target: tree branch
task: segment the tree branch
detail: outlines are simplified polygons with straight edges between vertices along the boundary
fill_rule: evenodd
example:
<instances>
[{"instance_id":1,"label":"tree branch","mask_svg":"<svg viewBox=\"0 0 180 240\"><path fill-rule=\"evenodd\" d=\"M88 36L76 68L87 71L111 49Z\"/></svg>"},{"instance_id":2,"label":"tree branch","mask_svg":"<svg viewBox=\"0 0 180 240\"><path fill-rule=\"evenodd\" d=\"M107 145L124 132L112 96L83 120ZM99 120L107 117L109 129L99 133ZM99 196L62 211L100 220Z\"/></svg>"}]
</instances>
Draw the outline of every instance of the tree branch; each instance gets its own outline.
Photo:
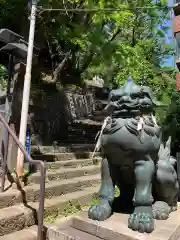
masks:
<instances>
[{"instance_id":1,"label":"tree branch","mask_svg":"<svg viewBox=\"0 0 180 240\"><path fill-rule=\"evenodd\" d=\"M54 71L53 74L53 82L56 82L58 77L64 66L66 62L70 55L71 51L71 49L66 55L63 60L62 60Z\"/></svg>"},{"instance_id":2,"label":"tree branch","mask_svg":"<svg viewBox=\"0 0 180 240\"><path fill-rule=\"evenodd\" d=\"M137 26L138 15L136 15L134 22L134 24L132 32L132 46L133 48L136 44L136 38L135 37Z\"/></svg>"},{"instance_id":3,"label":"tree branch","mask_svg":"<svg viewBox=\"0 0 180 240\"><path fill-rule=\"evenodd\" d=\"M95 56L94 47L93 45L92 45L87 56L86 55L86 59L82 65L80 66L79 67L78 71L80 74L84 72L88 67L92 61L93 57ZM109 40L102 48L102 51L106 46L107 48L107 45L115 39L121 31L121 29L117 29L117 30ZM97 54L96 52L96 56L97 56L102 52L98 52Z\"/></svg>"}]
</instances>

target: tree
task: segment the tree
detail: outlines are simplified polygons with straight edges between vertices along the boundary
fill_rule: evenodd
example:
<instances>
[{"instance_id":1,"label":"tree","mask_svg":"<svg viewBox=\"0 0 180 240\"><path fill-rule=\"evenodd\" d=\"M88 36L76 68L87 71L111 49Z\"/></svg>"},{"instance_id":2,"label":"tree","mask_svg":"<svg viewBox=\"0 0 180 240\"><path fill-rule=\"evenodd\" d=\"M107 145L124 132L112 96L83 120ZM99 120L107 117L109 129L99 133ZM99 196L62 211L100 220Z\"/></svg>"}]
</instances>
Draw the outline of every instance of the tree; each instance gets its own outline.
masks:
<instances>
[{"instance_id":1,"label":"tree","mask_svg":"<svg viewBox=\"0 0 180 240\"><path fill-rule=\"evenodd\" d=\"M165 139L166 141L169 135L172 137L172 153L175 157L176 156L176 152L179 152L180 150L180 113L179 115L180 109L180 96L179 92L174 91L172 97L171 102L167 110L165 117L162 122L162 127L164 140Z\"/></svg>"},{"instance_id":2,"label":"tree","mask_svg":"<svg viewBox=\"0 0 180 240\"><path fill-rule=\"evenodd\" d=\"M18 33L21 33L21 31L24 26L22 26L22 24L26 25L27 23L27 1L21 0L15 0L11 1L7 0L0 0L0 29L3 28L8 28Z\"/></svg>"},{"instance_id":3,"label":"tree","mask_svg":"<svg viewBox=\"0 0 180 240\"><path fill-rule=\"evenodd\" d=\"M114 1L106 2L102 0L95 3L94 1L72 1L70 0L65 3L56 1L51 1L43 0L42 5L49 8L73 8L77 9L94 8L118 8L122 10L118 11L106 12L100 11L81 12L76 11L72 12L52 12L44 13L41 17L45 34L49 47L51 58L53 59L54 81L60 81L64 83L82 83L82 78L91 77L96 74L103 76L108 83L112 83L120 86L126 79L129 74L138 82L147 84L155 78L159 70L164 57L172 53L171 47L165 43L165 34L168 28L163 25L168 18L168 11L165 7L167 3L160 1L153 2L149 0L144 0L144 2L137 0L125 2ZM145 6L149 8L136 8Z\"/></svg>"},{"instance_id":4,"label":"tree","mask_svg":"<svg viewBox=\"0 0 180 240\"><path fill-rule=\"evenodd\" d=\"M78 85L83 83L84 78L91 78L95 75L101 75L109 85L122 85L130 74L138 83L151 85L159 96L162 94L155 90L161 85L167 85L172 83L172 78L168 83L164 84L164 77L172 76L167 73L162 74L163 70L161 64L167 55L173 54L172 47L165 42L165 35L168 29L164 24L168 18L168 10L166 7L167 1L136 0L130 1L106 1L102 0L98 1L86 0L69 0L65 2L56 0L41 0L40 4L45 8L77 9L77 11L51 11L43 12L39 11L38 15L36 31L36 41L40 39L40 46L45 45L45 57L51 72L50 77L54 83L59 82L64 84L70 83ZM1 27L7 27L19 33L25 33L27 37L28 29L28 22L23 26L19 24L20 15L27 20L28 13L27 8L27 2L23 0L18 0L10 1L4 0L0 2ZM79 11L86 8L96 9L111 8L118 8L118 11Z\"/></svg>"},{"instance_id":5,"label":"tree","mask_svg":"<svg viewBox=\"0 0 180 240\"><path fill-rule=\"evenodd\" d=\"M0 81L1 89L5 89L7 85L7 81L8 77L7 70L4 66L0 64Z\"/></svg>"},{"instance_id":6,"label":"tree","mask_svg":"<svg viewBox=\"0 0 180 240\"><path fill-rule=\"evenodd\" d=\"M123 31L123 36L120 35L118 40L116 42L115 51L111 52L109 56L105 55L101 60L97 60L96 64L92 63L91 65L90 74L98 74L105 73L103 77L109 77L109 82L113 78L116 83L120 85L126 81L128 75L131 75L135 80L142 84L148 84L156 81L153 81L154 77L162 71L161 65L166 56L173 54L172 47L165 43L165 34L168 28L164 26L164 24L168 17L167 13L167 9L162 10L156 9L141 9L131 13L131 20L128 20L124 26ZM145 5L153 7L155 5L151 2L147 0ZM136 6L140 6L139 1L136 1Z\"/></svg>"}]
</instances>

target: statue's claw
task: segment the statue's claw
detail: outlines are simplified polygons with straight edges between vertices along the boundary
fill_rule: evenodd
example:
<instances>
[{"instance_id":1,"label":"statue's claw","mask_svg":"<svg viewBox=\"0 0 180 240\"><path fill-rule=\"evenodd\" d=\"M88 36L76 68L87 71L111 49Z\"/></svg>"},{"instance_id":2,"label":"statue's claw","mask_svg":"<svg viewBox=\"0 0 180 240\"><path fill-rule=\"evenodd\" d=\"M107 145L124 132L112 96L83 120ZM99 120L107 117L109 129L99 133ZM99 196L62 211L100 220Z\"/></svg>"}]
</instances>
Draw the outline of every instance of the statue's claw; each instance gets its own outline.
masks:
<instances>
[{"instance_id":1,"label":"statue's claw","mask_svg":"<svg viewBox=\"0 0 180 240\"><path fill-rule=\"evenodd\" d=\"M146 232L147 233L151 233L154 229L154 222L152 213L152 209L151 206L149 207L136 207L133 214L131 214L128 220L128 227L135 231L138 231L142 233Z\"/></svg>"},{"instance_id":2,"label":"statue's claw","mask_svg":"<svg viewBox=\"0 0 180 240\"><path fill-rule=\"evenodd\" d=\"M160 201L158 201L154 203L152 207L153 215L154 218L160 220L166 220L169 216L170 210L171 212L171 208L166 202Z\"/></svg>"},{"instance_id":3,"label":"statue's claw","mask_svg":"<svg viewBox=\"0 0 180 240\"><path fill-rule=\"evenodd\" d=\"M93 206L89 209L88 214L89 218L93 220L103 221L110 217L112 213L112 209L108 202L109 201L104 201L106 202L102 202Z\"/></svg>"}]
</instances>

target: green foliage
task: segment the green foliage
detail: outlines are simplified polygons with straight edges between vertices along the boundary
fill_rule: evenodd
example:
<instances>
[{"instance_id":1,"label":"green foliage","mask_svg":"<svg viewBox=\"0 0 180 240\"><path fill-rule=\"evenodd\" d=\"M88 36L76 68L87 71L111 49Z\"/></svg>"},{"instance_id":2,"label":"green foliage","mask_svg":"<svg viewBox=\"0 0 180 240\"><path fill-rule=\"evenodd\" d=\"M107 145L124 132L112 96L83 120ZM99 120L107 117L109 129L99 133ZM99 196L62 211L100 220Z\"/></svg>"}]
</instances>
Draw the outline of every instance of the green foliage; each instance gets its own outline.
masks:
<instances>
[{"instance_id":1,"label":"green foliage","mask_svg":"<svg viewBox=\"0 0 180 240\"><path fill-rule=\"evenodd\" d=\"M4 89L5 89L7 85L7 81L8 77L7 72L3 65L0 64L0 80L1 88Z\"/></svg>"},{"instance_id":2,"label":"green foliage","mask_svg":"<svg viewBox=\"0 0 180 240\"><path fill-rule=\"evenodd\" d=\"M162 108L158 108L156 112L157 117L160 124L164 126L164 125L166 121L167 114L169 107L171 104L173 95L174 95L176 87L175 84L175 78L176 70L172 69L168 69L164 68L166 69L162 69L162 71L159 75L157 74L151 83L150 87L151 86L157 99L158 100L165 104L166 106ZM171 134L171 130L168 134L169 135Z\"/></svg>"},{"instance_id":3,"label":"green foliage","mask_svg":"<svg viewBox=\"0 0 180 240\"><path fill-rule=\"evenodd\" d=\"M166 141L169 135L172 137L172 142L171 146L174 154L180 151L180 111L180 93L175 91L172 93L171 103L168 108L164 119L163 120L162 124L163 128L163 133L165 141Z\"/></svg>"},{"instance_id":4,"label":"green foliage","mask_svg":"<svg viewBox=\"0 0 180 240\"><path fill-rule=\"evenodd\" d=\"M58 65L67 57L66 61L59 72L56 80L65 84L70 80L72 85L83 84L83 79L90 78L96 75L102 76L108 85L113 85L120 86L126 81L128 76L131 75L135 81L141 84L146 84L152 87L158 99L164 102L169 103L171 92L174 86L174 75L169 73L172 72L161 67L167 56L173 54L172 46L166 43L166 34L168 30L166 23L169 17L167 7L167 1L136 0L130 1L117 1L113 0L109 1L99 0L100 1L86 0L69 0L65 1L53 0L41 0L40 5L45 8L80 9L95 8L117 8L122 10L116 11L74 11L70 12L54 11L49 11L38 14L36 32L36 39L41 39L42 44L46 43L51 56L56 56L53 61L50 67L57 66L52 69L52 73ZM21 0L12 0L14 1L0 0L0 27L8 27L19 32L27 32L28 28L28 24L21 25L24 17L27 21L27 1Z\"/></svg>"},{"instance_id":5,"label":"green foliage","mask_svg":"<svg viewBox=\"0 0 180 240\"><path fill-rule=\"evenodd\" d=\"M165 58L173 53L172 48L173 47L165 43L165 36L168 29L164 24L168 17L166 9L162 10L156 9L142 9L134 11L129 9L128 16L125 21L124 20L121 34L117 37L115 41L108 45L108 47L103 51L98 59L93 61L87 71L88 78L94 74L98 74L105 78L106 81L111 83L114 82L118 85L122 85L126 81L128 76L131 75L135 81L141 84L146 84L151 86L155 89L164 82L163 77L159 75L159 71L162 71L161 66ZM127 5L127 6L132 8L132 6L141 6L141 1L136 0ZM156 4L149 1L144 1L143 5L152 7ZM124 16L127 16L127 10L123 12ZM164 5L162 1L159 5ZM166 78L168 74L166 73Z\"/></svg>"},{"instance_id":6,"label":"green foliage","mask_svg":"<svg viewBox=\"0 0 180 240\"><path fill-rule=\"evenodd\" d=\"M21 33L20 32L24 26L22 26L22 22L25 26L27 22L27 2L28 1L20 0L0 0L0 28L8 28L19 33ZM26 21L24 21L25 19Z\"/></svg>"}]
</instances>

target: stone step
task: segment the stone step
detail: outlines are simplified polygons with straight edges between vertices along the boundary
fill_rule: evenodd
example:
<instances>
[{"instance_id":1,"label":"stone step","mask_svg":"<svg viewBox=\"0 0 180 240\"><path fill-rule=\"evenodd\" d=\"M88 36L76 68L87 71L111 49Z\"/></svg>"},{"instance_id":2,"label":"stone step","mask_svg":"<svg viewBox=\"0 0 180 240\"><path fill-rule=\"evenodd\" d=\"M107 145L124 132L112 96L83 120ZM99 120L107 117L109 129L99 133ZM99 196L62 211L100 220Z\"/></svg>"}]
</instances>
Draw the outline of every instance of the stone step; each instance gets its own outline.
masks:
<instances>
[{"instance_id":1,"label":"stone step","mask_svg":"<svg viewBox=\"0 0 180 240\"><path fill-rule=\"evenodd\" d=\"M114 236L111 236L113 237L109 239L109 232L107 232L105 228L101 227L100 228L101 222L95 221L88 218L88 214L87 211L84 211L79 214L79 215L74 217L72 222L71 226L81 231L84 231L92 235L97 236L103 239L104 239L105 236L104 235L105 234L107 235L108 234L107 238L108 240L113 239ZM99 222L99 227L97 230L97 225ZM103 233L103 236L102 234L101 236L100 229ZM118 223L121 224L121 222ZM103 229L104 231L104 232L102 231ZM110 219L106 220L107 221Z\"/></svg>"},{"instance_id":2,"label":"stone step","mask_svg":"<svg viewBox=\"0 0 180 240\"><path fill-rule=\"evenodd\" d=\"M64 168L54 171L47 171L46 176L46 181L61 180L66 179L70 179L75 177L79 177L83 176L92 175L100 173L100 166L84 166L86 167L72 168ZM40 183L40 180L41 176L40 172L38 172L31 175L28 180L28 184L39 183Z\"/></svg>"},{"instance_id":3,"label":"stone step","mask_svg":"<svg viewBox=\"0 0 180 240\"><path fill-rule=\"evenodd\" d=\"M97 131L92 135L91 133L90 135L86 134L82 136L82 134L78 134L77 132L72 133L68 133L68 137L69 138L65 139L60 140L65 144L70 144L68 143L77 144L95 144L96 142L95 138L98 131ZM82 132L82 129L81 130Z\"/></svg>"},{"instance_id":4,"label":"stone step","mask_svg":"<svg viewBox=\"0 0 180 240\"><path fill-rule=\"evenodd\" d=\"M85 232L78 230L70 226L66 226L68 227L54 228L52 228L47 231L47 239L50 240L61 240L59 239L66 240L84 240L102 240L102 239Z\"/></svg>"},{"instance_id":5,"label":"stone step","mask_svg":"<svg viewBox=\"0 0 180 240\"><path fill-rule=\"evenodd\" d=\"M51 181L46 183L45 196L45 198L51 199L53 196L58 196L72 192L78 191L86 187L88 187L96 185L100 182L100 174L95 174L97 175L84 176L78 177L71 179L67 179L56 181ZM39 201L39 195L40 191L39 188L39 184L34 184L31 186L26 186L24 189L24 190L26 194L26 199L29 203L29 201L33 202L35 201Z\"/></svg>"},{"instance_id":6,"label":"stone step","mask_svg":"<svg viewBox=\"0 0 180 240\"><path fill-rule=\"evenodd\" d=\"M99 129L102 125L102 122L97 122L92 120L88 118L84 119L80 119L74 120L74 123L70 125L76 129L77 127L78 129L78 125L81 127L83 127L84 124L84 128L87 129L97 129L99 126Z\"/></svg>"},{"instance_id":7,"label":"stone step","mask_svg":"<svg viewBox=\"0 0 180 240\"><path fill-rule=\"evenodd\" d=\"M101 158L98 157L92 160L90 159L79 159L63 161L50 162L46 162L45 164L46 168L48 171L52 171L63 167L64 168L76 168L80 166L82 167L92 165L92 164L94 165L98 165L100 162ZM39 168L37 165L37 169Z\"/></svg>"},{"instance_id":8,"label":"stone step","mask_svg":"<svg viewBox=\"0 0 180 240\"><path fill-rule=\"evenodd\" d=\"M66 239L67 240L77 240L75 239L82 240L98 240L102 239L89 233L81 230L77 229L73 226L74 224L73 222L75 217L80 215L81 213L80 211L79 213L75 215L75 214L70 215L70 216L58 218L56 220L53 224L46 225L47 229L47 239L50 240ZM88 208L90 207L86 207L86 211Z\"/></svg>"},{"instance_id":9,"label":"stone step","mask_svg":"<svg viewBox=\"0 0 180 240\"><path fill-rule=\"evenodd\" d=\"M26 227L31 226L35 224L35 221L33 217L32 210L22 206L14 206L10 207L1 209L0 214L0 236L1 236L17 231L21 230Z\"/></svg>"},{"instance_id":10,"label":"stone step","mask_svg":"<svg viewBox=\"0 0 180 240\"><path fill-rule=\"evenodd\" d=\"M54 216L55 218L59 216L59 215L63 215L69 206L69 205L73 206L71 205L77 206L75 205L82 206L90 205L93 199L94 199L97 197L97 193L99 189L99 186L95 186L93 187L86 187L79 191L68 193L61 196L52 197L51 199L45 199L45 211L44 215L45 217ZM28 204L32 207L32 208L37 210L38 211L39 204L36 202L32 202Z\"/></svg>"},{"instance_id":11,"label":"stone step","mask_svg":"<svg viewBox=\"0 0 180 240\"><path fill-rule=\"evenodd\" d=\"M39 206L38 202L28 202L28 206L25 206L22 204L6 208L1 209L0 214L0 236L1 236L12 233L16 231L20 231L24 228L29 227L35 224L37 216L37 214ZM54 217L64 213L62 212L68 207L69 203L76 205L78 203L80 207L85 205L90 204L95 195L97 191L97 187L88 187L90 188L85 188L81 191L74 192L60 196L54 197L50 199L46 199L45 201L45 205L44 210L45 208L44 216L46 217L51 215L54 216Z\"/></svg>"},{"instance_id":12,"label":"stone step","mask_svg":"<svg viewBox=\"0 0 180 240\"><path fill-rule=\"evenodd\" d=\"M23 201L22 200L21 192L15 189L10 188L5 191L6 192L1 192L0 195L0 211L1 213L1 209L4 208L12 206Z\"/></svg>"},{"instance_id":13,"label":"stone step","mask_svg":"<svg viewBox=\"0 0 180 240\"><path fill-rule=\"evenodd\" d=\"M82 152L66 153L61 153L55 152L53 153L36 154L34 154L32 155L33 159L41 160L49 162L58 161L64 161L76 159L91 159L92 157L93 152ZM95 157L99 157L100 155L100 154L98 151L95 155Z\"/></svg>"},{"instance_id":14,"label":"stone step","mask_svg":"<svg viewBox=\"0 0 180 240\"><path fill-rule=\"evenodd\" d=\"M95 174L97 175L84 176L78 177L71 179L66 179L58 181L51 181L46 183L45 196L45 198L51 199L54 196L58 196L72 192L83 190L83 188L94 186L100 183L100 174ZM19 203L26 201L28 202L32 202L39 201L40 188L40 184L32 184L34 185L25 186L22 191L22 192L15 189L10 189L5 192L1 193L0 194L0 209Z\"/></svg>"},{"instance_id":15,"label":"stone step","mask_svg":"<svg viewBox=\"0 0 180 240\"><path fill-rule=\"evenodd\" d=\"M0 240L13 240L11 239L18 240L37 240L37 226L35 225L32 226L19 231L11 233L12 234L5 235L0 237Z\"/></svg>"},{"instance_id":16,"label":"stone step","mask_svg":"<svg viewBox=\"0 0 180 240\"><path fill-rule=\"evenodd\" d=\"M87 151L93 151L95 146L94 144L65 144L67 145L62 145L58 146L60 145L50 146L36 146L32 145L31 147L31 151L33 152L37 152L40 151L42 153L56 152L61 153L68 153L68 152L70 153L80 151L78 152L84 151L82 152Z\"/></svg>"}]
</instances>

